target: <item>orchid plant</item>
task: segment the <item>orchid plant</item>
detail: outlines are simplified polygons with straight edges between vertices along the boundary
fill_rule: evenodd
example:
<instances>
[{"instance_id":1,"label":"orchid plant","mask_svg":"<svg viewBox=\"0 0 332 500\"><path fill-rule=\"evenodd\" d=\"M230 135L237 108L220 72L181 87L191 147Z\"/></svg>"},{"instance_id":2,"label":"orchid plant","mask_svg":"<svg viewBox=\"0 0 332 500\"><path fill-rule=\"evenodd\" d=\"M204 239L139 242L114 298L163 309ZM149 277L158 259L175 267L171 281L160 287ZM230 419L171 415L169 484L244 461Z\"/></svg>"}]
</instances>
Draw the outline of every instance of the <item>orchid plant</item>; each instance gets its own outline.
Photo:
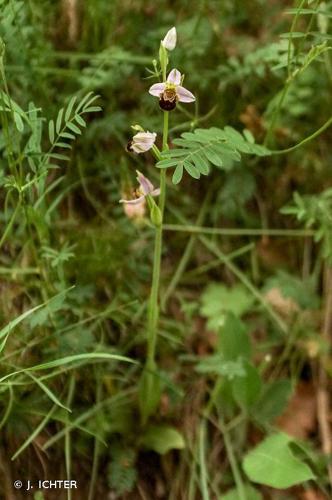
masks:
<instances>
[{"instance_id":1,"label":"orchid plant","mask_svg":"<svg viewBox=\"0 0 332 500\"><path fill-rule=\"evenodd\" d=\"M149 94L159 99L159 106L163 113L163 124L162 147L161 151L156 145L157 133L143 130L139 124L132 127L136 133L128 143L127 150L132 153L141 154L150 150L157 161L156 166L160 172L160 185L156 189L144 174L137 172L139 187L135 190L131 199L121 199L120 202L124 205L126 213L130 217L140 216L145 208L146 202L149 208L151 220L155 228L155 237L152 282L148 306L147 325L147 358L140 382L139 391L140 408L143 425L147 422L149 416L153 414L159 402L161 393L160 378L157 373L156 356L157 335L159 319L160 304L159 287L161 267L163 223L166 195L166 169L175 168L172 178L174 184L180 182L185 171L192 177L196 179L208 174L212 165L222 169L226 165L240 160L243 153L262 156L270 154L269 150L263 146L255 144L253 136L247 130L242 134L227 125L224 129L215 128L205 129L196 128L193 132L184 132L179 139L173 139L172 144L176 146L169 149L168 142L169 118L170 112L174 111L178 102L185 103L192 103L196 100L192 92L183 86L184 77L178 69L174 68L166 75L169 62L169 52L175 49L177 41L177 33L174 26L168 32L160 44L159 55L160 71L156 71L156 76L162 75L162 82L154 83L149 89ZM158 197L158 203L154 200Z\"/></svg>"},{"instance_id":2,"label":"orchid plant","mask_svg":"<svg viewBox=\"0 0 332 500\"><path fill-rule=\"evenodd\" d=\"M151 220L155 227L155 237L152 282L148 307L147 324L147 357L140 383L139 395L141 415L143 425L155 410L159 402L161 389L160 384L160 379L157 373L156 356L157 333L159 318L159 286L161 265L162 243L162 231L166 194L166 169L160 169L160 186L156 189L149 179L140 172L136 172L139 187L135 190L131 199L121 199L120 201L125 207L129 205L141 205L147 201L150 211ZM133 127L137 132L128 143L127 151L139 154L151 150L157 160L161 162L163 153L168 150L169 112L175 109L178 102L189 103L196 101L194 95L182 85L184 77L177 69L172 69L166 78L170 51L174 50L177 42L177 36L176 27L169 30L160 44L159 59L162 77L163 81L152 85L149 90L150 95L157 97L159 101L159 106L163 112L163 127L162 148L161 152L155 144L157 133L146 131L139 126ZM155 202L153 198L159 196L159 204Z\"/></svg>"}]
</instances>

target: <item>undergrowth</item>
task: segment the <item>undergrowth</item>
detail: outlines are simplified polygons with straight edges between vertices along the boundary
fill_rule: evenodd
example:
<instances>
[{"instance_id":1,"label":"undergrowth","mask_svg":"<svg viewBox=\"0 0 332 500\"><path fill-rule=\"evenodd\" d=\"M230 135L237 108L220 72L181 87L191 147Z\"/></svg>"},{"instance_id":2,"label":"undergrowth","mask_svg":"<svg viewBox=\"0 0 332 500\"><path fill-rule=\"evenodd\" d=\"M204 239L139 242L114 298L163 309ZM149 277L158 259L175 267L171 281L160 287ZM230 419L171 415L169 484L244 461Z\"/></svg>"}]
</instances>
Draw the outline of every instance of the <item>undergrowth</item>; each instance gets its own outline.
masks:
<instances>
[{"instance_id":1,"label":"undergrowth","mask_svg":"<svg viewBox=\"0 0 332 500\"><path fill-rule=\"evenodd\" d=\"M332 2L315 0L285 1L150 1L0 0L0 102L1 198L0 271L1 305L0 444L1 497L7 499L95 499L246 500L331 499L332 471L331 409L330 400L332 314L331 123L331 35ZM147 89L165 78L160 42L172 26L177 26L177 48L168 52L172 68L180 68L196 99L189 107L179 101L171 113L161 111ZM136 169L167 193L166 206L148 196L148 203L135 212L118 200L132 198ZM139 155L125 150L132 137L131 125L158 133L154 148ZM77 489L38 489L38 480L77 480ZM156 240L160 273L151 285Z\"/></svg>"}]
</instances>

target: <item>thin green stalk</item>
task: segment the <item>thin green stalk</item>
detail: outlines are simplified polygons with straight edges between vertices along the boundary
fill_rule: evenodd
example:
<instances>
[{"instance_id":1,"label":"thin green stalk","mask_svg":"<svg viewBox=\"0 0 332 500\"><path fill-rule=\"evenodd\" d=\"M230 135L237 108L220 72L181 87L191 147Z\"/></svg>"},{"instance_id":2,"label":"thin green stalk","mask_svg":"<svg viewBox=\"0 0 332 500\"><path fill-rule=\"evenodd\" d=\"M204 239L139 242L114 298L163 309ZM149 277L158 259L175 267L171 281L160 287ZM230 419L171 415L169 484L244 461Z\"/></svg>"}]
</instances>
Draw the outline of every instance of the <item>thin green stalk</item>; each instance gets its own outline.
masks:
<instances>
[{"instance_id":1,"label":"thin green stalk","mask_svg":"<svg viewBox=\"0 0 332 500\"><path fill-rule=\"evenodd\" d=\"M206 237L202 235L199 235L199 239L207 249L209 249L215 256L219 258L222 263L238 278L257 299L277 324L283 333L287 333L288 329L287 325L279 315L275 312L262 295L259 291L251 282L247 277L245 273L243 272L234 264L230 260L227 255L220 251L217 245ZM186 219L173 207L171 210L177 218L183 225L183 227L188 227Z\"/></svg>"},{"instance_id":2,"label":"thin green stalk","mask_svg":"<svg viewBox=\"0 0 332 500\"><path fill-rule=\"evenodd\" d=\"M66 424L65 433L65 461L67 481L71 479L71 434ZM70 407L73 399L75 387L75 376L76 375L72 374L69 384L68 394L66 402L67 407ZM72 493L71 489L68 489L67 494L67 500L72 500Z\"/></svg>"},{"instance_id":3,"label":"thin green stalk","mask_svg":"<svg viewBox=\"0 0 332 500\"><path fill-rule=\"evenodd\" d=\"M207 272L221 265L220 259L217 258L192 270L188 272L184 275L183 279L187 280L194 277ZM227 254L228 259L232 260L248 252L253 250L255 248L255 244L252 242L234 251Z\"/></svg>"},{"instance_id":4,"label":"thin green stalk","mask_svg":"<svg viewBox=\"0 0 332 500\"><path fill-rule=\"evenodd\" d=\"M95 437L93 456L92 470L91 475L88 496L88 500L93 500L95 492L95 488L97 480L98 473L99 459L101 444L99 440ZM102 399L102 387L101 378L97 376L101 374L98 371L96 374L96 380L97 385L96 392L96 404L100 403Z\"/></svg>"},{"instance_id":5,"label":"thin green stalk","mask_svg":"<svg viewBox=\"0 0 332 500\"><path fill-rule=\"evenodd\" d=\"M9 222L7 225L5 230L0 240L0 248L1 248L6 239L10 233L10 232L15 221L22 204L21 196L20 196L15 208L15 209Z\"/></svg>"},{"instance_id":6,"label":"thin green stalk","mask_svg":"<svg viewBox=\"0 0 332 500\"><path fill-rule=\"evenodd\" d=\"M282 91L279 99L272 116L264 141L264 145L267 145L270 141L271 136L282 107L290 86L293 80L291 72L291 54L292 38L292 34L296 26L299 15L299 11L303 6L306 0L301 0L298 9L299 9L293 19L290 31L290 36L288 40L287 61L287 72L288 76L286 82Z\"/></svg>"},{"instance_id":7,"label":"thin green stalk","mask_svg":"<svg viewBox=\"0 0 332 500\"><path fill-rule=\"evenodd\" d=\"M315 231L302 229L297 230L295 229L265 229L255 228L251 229L225 228L216 228L195 226L191 225L169 224L164 224L163 229L167 231L174 231L207 234L213 235L244 236L281 236L294 237L313 236Z\"/></svg>"},{"instance_id":8,"label":"thin green stalk","mask_svg":"<svg viewBox=\"0 0 332 500\"><path fill-rule=\"evenodd\" d=\"M14 392L11 384L9 382L8 384L9 396L8 403L1 420L0 423L0 430L5 424L9 416L10 415L14 400Z\"/></svg>"},{"instance_id":9,"label":"thin green stalk","mask_svg":"<svg viewBox=\"0 0 332 500\"><path fill-rule=\"evenodd\" d=\"M222 432L226 450L229 462L237 489L237 493L240 500L247 500L247 496L245 490L244 485L241 474L235 455L232 443L229 435L224 426L223 418L220 415L219 424Z\"/></svg>"},{"instance_id":10,"label":"thin green stalk","mask_svg":"<svg viewBox=\"0 0 332 500\"><path fill-rule=\"evenodd\" d=\"M289 331L286 323L284 321L273 309L265 299L259 291L251 282L243 272L224 255L214 243L210 241L204 236L200 236L200 239L205 246L207 248L219 258L228 268L246 287L252 294L261 304L266 310L285 335Z\"/></svg>"},{"instance_id":11,"label":"thin green stalk","mask_svg":"<svg viewBox=\"0 0 332 500\"><path fill-rule=\"evenodd\" d=\"M227 431L224 421L221 415L219 415L218 427L222 432L226 450L227 455L237 489L237 493L240 500L247 500L247 497L241 473L235 455L232 443ZM204 425L206 429L206 423L209 419L214 406L216 406L216 401L219 394L222 385L222 381L219 376L216 381L212 391L208 402L205 408L204 415L204 420L201 425Z\"/></svg>"},{"instance_id":12,"label":"thin green stalk","mask_svg":"<svg viewBox=\"0 0 332 500\"><path fill-rule=\"evenodd\" d=\"M287 69L288 77L292 76L291 75L291 52L292 34L296 26L300 13L300 11L305 3L306 0L301 0L298 5L298 9L293 19L291 27L289 41L288 41L287 62Z\"/></svg>"},{"instance_id":13,"label":"thin green stalk","mask_svg":"<svg viewBox=\"0 0 332 500\"><path fill-rule=\"evenodd\" d=\"M299 148L308 142L314 139L318 136L329 127L332 123L332 117L330 117L321 127L312 134L306 138L304 139L299 143L289 148L281 150L272 150L271 153L275 155L285 154L293 151Z\"/></svg>"},{"instance_id":14,"label":"thin green stalk","mask_svg":"<svg viewBox=\"0 0 332 500\"><path fill-rule=\"evenodd\" d=\"M148 326L147 330L148 334L148 343L147 364L152 370L154 367L157 336L157 330L159 318L159 297L160 275L161 264L162 244L163 220L166 195L166 170L161 168L160 175L160 185L159 208L161 216L161 221L160 226L156 227L153 266L153 271L151 291L150 295L148 313ZM168 139L169 117L168 112L164 112L163 133L163 140L162 151L166 150L168 147Z\"/></svg>"},{"instance_id":15,"label":"thin green stalk","mask_svg":"<svg viewBox=\"0 0 332 500\"><path fill-rule=\"evenodd\" d=\"M188 242L184 251L181 259L176 269L169 285L163 297L162 303L161 305L163 311L166 307L167 301L174 291L181 278L190 258L196 239L195 234L192 234ZM208 194L199 212L197 219L197 225L202 224L205 216L208 204L210 198L209 194Z\"/></svg>"},{"instance_id":16,"label":"thin green stalk","mask_svg":"<svg viewBox=\"0 0 332 500\"><path fill-rule=\"evenodd\" d=\"M206 430L206 420L203 420L200 425L199 438L199 454L200 476L200 481L202 497L203 500L210 500L210 497L208 489L208 481L206 465L205 460L205 452Z\"/></svg>"},{"instance_id":17,"label":"thin green stalk","mask_svg":"<svg viewBox=\"0 0 332 500\"><path fill-rule=\"evenodd\" d=\"M53 406L49 411L44 418L30 435L24 442L21 446L14 454L11 458L12 461L16 460L17 457L28 447L31 442L33 442L40 433L51 419L53 414L58 407L56 406L58 405L53 405Z\"/></svg>"}]
</instances>

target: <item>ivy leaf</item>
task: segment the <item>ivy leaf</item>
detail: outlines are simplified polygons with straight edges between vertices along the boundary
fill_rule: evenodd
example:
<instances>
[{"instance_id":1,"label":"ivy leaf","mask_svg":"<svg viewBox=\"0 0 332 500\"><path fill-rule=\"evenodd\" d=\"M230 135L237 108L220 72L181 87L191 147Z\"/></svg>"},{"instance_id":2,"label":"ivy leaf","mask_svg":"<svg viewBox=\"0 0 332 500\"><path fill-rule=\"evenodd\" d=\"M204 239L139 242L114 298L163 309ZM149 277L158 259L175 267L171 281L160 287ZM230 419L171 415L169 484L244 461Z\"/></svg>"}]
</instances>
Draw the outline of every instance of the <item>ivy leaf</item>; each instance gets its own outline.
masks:
<instances>
[{"instance_id":1,"label":"ivy leaf","mask_svg":"<svg viewBox=\"0 0 332 500\"><path fill-rule=\"evenodd\" d=\"M291 437L283 433L278 433L268 437L246 455L243 461L243 468L249 479L254 482L280 489L284 489L316 478L308 465L293 455L289 445L293 442Z\"/></svg>"}]
</instances>

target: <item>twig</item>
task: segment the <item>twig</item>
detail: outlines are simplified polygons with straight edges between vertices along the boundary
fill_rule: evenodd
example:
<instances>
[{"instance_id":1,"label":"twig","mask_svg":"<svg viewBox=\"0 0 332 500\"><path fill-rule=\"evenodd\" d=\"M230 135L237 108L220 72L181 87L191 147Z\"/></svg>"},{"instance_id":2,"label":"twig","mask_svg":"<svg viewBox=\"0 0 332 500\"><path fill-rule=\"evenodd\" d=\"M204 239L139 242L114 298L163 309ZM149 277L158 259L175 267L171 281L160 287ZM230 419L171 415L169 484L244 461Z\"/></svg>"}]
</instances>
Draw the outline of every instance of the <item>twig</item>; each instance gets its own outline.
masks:
<instances>
[{"instance_id":1,"label":"twig","mask_svg":"<svg viewBox=\"0 0 332 500\"><path fill-rule=\"evenodd\" d=\"M328 376L326 370L326 362L327 354L323 353L319 366L317 400L317 415L323 453L327 455L329 459L332 452L332 435L329 421L330 409L330 397L328 389ZM325 307L324 320L321 335L322 339L325 344L329 345L331 341L332 331L332 267L326 265L324 274L325 282ZM332 489L332 464L330 460L327 466L330 485Z\"/></svg>"}]
</instances>

